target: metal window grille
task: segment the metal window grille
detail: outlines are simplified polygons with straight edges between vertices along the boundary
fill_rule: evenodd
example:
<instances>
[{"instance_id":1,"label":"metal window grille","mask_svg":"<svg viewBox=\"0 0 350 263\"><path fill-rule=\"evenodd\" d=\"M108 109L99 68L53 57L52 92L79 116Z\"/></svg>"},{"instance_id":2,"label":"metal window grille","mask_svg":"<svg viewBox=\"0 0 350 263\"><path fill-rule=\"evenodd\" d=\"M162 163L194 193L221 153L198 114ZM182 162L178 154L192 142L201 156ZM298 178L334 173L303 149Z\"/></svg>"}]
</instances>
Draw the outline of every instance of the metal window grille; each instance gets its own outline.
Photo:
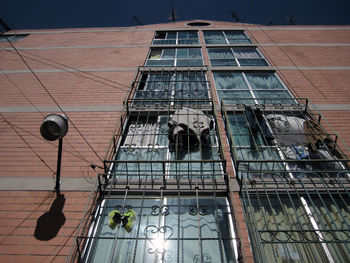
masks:
<instances>
[{"instance_id":1,"label":"metal window grille","mask_svg":"<svg viewBox=\"0 0 350 263\"><path fill-rule=\"evenodd\" d=\"M248 227L256 262L346 262L350 256L350 220L349 170L345 170L334 176L321 176L317 174L301 179L294 179L286 177L279 173L270 173L253 180L246 178L242 179L241 194Z\"/></svg>"},{"instance_id":2,"label":"metal window grille","mask_svg":"<svg viewBox=\"0 0 350 263\"><path fill-rule=\"evenodd\" d=\"M325 131L331 129L319 113L309 110L310 103L305 99L295 98L295 103L289 104L259 104L255 106L249 106L242 104L229 105L222 101L222 113L224 117L236 173L240 186L240 191L250 238L256 262L345 262L349 257L350 250L349 205L349 183L350 177L349 160L346 155L350 148L335 134L330 134Z\"/></svg>"},{"instance_id":3,"label":"metal window grille","mask_svg":"<svg viewBox=\"0 0 350 263\"><path fill-rule=\"evenodd\" d=\"M185 69L180 68L164 70L145 68L141 67L135 77L135 81L125 101L125 111L121 118L121 122L113 140L113 145L105 161L105 172L98 177L99 184L96 199L92 200L92 208L84 220L85 224L77 240L75 255L78 262L113 262L117 260L131 262L161 261L166 262L234 262L241 258L235 222L232 216L230 204L226 197L228 184L223 153L205 68ZM116 209L122 214L132 208L136 215L132 230L129 234L120 223L115 229L110 229L109 213ZM193 94L190 98L183 97L183 93ZM180 97L177 93L180 88L183 92Z\"/></svg>"},{"instance_id":4,"label":"metal window grille","mask_svg":"<svg viewBox=\"0 0 350 263\"><path fill-rule=\"evenodd\" d=\"M210 195L203 195L197 188L192 195L184 195L180 192L170 195L164 190L160 190L157 195L148 196L146 190L138 196L132 194L127 190L121 195L104 195L101 204L94 212L94 219L88 233L77 239L78 248L77 253L80 261L89 262L113 262L117 260L131 262L147 262L151 261L174 262L235 262L238 252L234 248L237 241L233 231L233 221L231 215L231 209L227 199L213 189ZM116 208L122 213L131 208L137 214L133 223L134 231L128 233L120 223L113 231L108 227L109 222L108 213Z\"/></svg>"}]
</instances>

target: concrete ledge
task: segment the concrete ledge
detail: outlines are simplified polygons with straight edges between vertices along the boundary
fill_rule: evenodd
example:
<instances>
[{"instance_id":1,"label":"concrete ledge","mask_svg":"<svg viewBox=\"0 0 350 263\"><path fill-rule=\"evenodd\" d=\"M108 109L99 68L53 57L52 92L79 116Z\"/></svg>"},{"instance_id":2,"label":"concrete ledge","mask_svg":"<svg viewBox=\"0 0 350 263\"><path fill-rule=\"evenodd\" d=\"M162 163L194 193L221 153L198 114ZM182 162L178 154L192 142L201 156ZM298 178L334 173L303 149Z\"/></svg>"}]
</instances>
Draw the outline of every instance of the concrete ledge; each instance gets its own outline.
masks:
<instances>
[{"instance_id":1,"label":"concrete ledge","mask_svg":"<svg viewBox=\"0 0 350 263\"><path fill-rule=\"evenodd\" d=\"M123 106L121 105L87 105L83 106L74 105L70 106L61 106L64 111L67 112L118 112L123 111ZM3 106L1 107L0 108L0 112L5 113L25 113L38 112L39 109L40 111L41 112L60 112L61 110L56 106L37 106L36 108L32 106Z\"/></svg>"},{"instance_id":2,"label":"concrete ledge","mask_svg":"<svg viewBox=\"0 0 350 263\"><path fill-rule=\"evenodd\" d=\"M350 111L350 104L314 104L314 108L318 110L325 111ZM311 108L313 107L311 106L310 106Z\"/></svg>"},{"instance_id":3,"label":"concrete ledge","mask_svg":"<svg viewBox=\"0 0 350 263\"><path fill-rule=\"evenodd\" d=\"M13 191L17 190L26 191L30 191L34 190L41 191L49 191L54 190L55 184L55 179L52 177L45 178L41 177L0 177L0 191ZM61 191L90 191L94 189L96 184L96 179L92 178L63 178L61 184Z\"/></svg>"}]
</instances>

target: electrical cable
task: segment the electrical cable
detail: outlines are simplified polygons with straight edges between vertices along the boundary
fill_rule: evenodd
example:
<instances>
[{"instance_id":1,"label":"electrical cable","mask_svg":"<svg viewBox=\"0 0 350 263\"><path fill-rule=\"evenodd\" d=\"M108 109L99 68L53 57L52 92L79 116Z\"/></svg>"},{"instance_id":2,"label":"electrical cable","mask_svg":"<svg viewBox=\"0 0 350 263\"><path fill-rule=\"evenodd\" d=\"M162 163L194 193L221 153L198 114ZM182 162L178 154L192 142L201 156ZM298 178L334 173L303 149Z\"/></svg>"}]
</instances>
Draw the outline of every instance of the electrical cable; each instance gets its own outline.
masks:
<instances>
[{"instance_id":1,"label":"electrical cable","mask_svg":"<svg viewBox=\"0 0 350 263\"><path fill-rule=\"evenodd\" d=\"M102 163L104 162L91 145L76 126L74 123L68 116L65 112L52 95L45 86L26 61L17 49L11 42L7 37L7 40L18 55L34 76L40 84L41 86L47 93L57 106L59 108L61 112L65 114L73 126L86 143L95 154Z\"/></svg>"},{"instance_id":2,"label":"electrical cable","mask_svg":"<svg viewBox=\"0 0 350 263\"><path fill-rule=\"evenodd\" d=\"M287 88L293 92L293 95L297 95L295 96L300 97L297 91L293 89L292 85L290 83L287 78L286 79L284 75L280 70L279 72L279 76L280 74L283 78L283 79L287 84ZM269 62L273 62L273 59L265 52L264 56L266 57ZM253 35L251 33L250 37L254 40L254 44L255 42L258 46L258 42L259 43ZM247 32L250 29L244 24L246 23L242 23L242 24ZM259 49L263 51L264 51L264 48L261 46L259 46ZM259 29L261 30L261 29L258 24ZM276 66L277 68L279 67L277 66Z\"/></svg>"},{"instance_id":3,"label":"electrical cable","mask_svg":"<svg viewBox=\"0 0 350 263\"><path fill-rule=\"evenodd\" d=\"M46 142L53 146L57 148L58 146L54 143L47 141L41 137L36 135L36 134L31 133L31 132L24 129L14 124L7 120L8 121L2 120L5 122L9 125L14 127L15 128L20 130L36 138ZM89 167L93 168L91 169L96 169L96 167L102 169L104 169L100 166L97 166L97 165L81 156L78 155L72 152L65 149L63 149L63 151L75 157L84 161L89 164Z\"/></svg>"},{"instance_id":4,"label":"electrical cable","mask_svg":"<svg viewBox=\"0 0 350 263\"><path fill-rule=\"evenodd\" d=\"M33 58L29 56L23 55L22 56L45 65L47 65L78 76L84 78L97 82L116 89L121 90L128 92L130 88L128 85L124 85L124 84L107 79L82 70L71 67L59 62L45 58L42 57L29 52L23 51L26 53L44 60L50 61L51 63L55 63L71 70L56 66L52 64ZM96 78L101 79L109 82L118 85L122 87L116 87L113 85L85 76L78 74L81 73L92 76ZM10 50L2 48L0 48L0 50L1 50L16 54L17 53ZM76 72L72 72L71 69L72 70L78 71ZM128 89L120 88L124 87Z\"/></svg>"},{"instance_id":5,"label":"electrical cable","mask_svg":"<svg viewBox=\"0 0 350 263\"><path fill-rule=\"evenodd\" d=\"M0 115L2 117L3 121L5 121L11 128L22 140L32 151L38 158L41 162L45 164L45 166L53 173L52 175L54 180L54 176L53 175L57 173L44 161L44 160L31 146L27 141L10 123L3 115L1 112Z\"/></svg>"},{"instance_id":6,"label":"electrical cable","mask_svg":"<svg viewBox=\"0 0 350 263\"><path fill-rule=\"evenodd\" d=\"M274 45L279 48L286 57L287 57L303 76L311 85L314 89L318 91L323 97L323 98L327 99L326 95L312 82L310 78L306 76L306 75L299 67L291 57L283 48L273 41L273 40L269 35L262 27L258 25L258 27L268 38L272 43ZM299 96L297 92L293 89L294 92Z\"/></svg>"},{"instance_id":7,"label":"electrical cable","mask_svg":"<svg viewBox=\"0 0 350 263\"><path fill-rule=\"evenodd\" d=\"M44 117L44 115L34 104L25 94L5 73L6 72L2 72L4 71L0 69L0 71L13 86L21 93L36 110Z\"/></svg>"},{"instance_id":8,"label":"electrical cable","mask_svg":"<svg viewBox=\"0 0 350 263\"><path fill-rule=\"evenodd\" d=\"M11 79L7 76L7 74L0 69L0 71L14 87L24 96L26 100L28 100L31 105L44 117L46 116L39 110L39 109L25 94ZM82 156L77 149L75 149L73 145L67 140L66 141L76 152L81 158L82 160L83 158Z\"/></svg>"}]
</instances>

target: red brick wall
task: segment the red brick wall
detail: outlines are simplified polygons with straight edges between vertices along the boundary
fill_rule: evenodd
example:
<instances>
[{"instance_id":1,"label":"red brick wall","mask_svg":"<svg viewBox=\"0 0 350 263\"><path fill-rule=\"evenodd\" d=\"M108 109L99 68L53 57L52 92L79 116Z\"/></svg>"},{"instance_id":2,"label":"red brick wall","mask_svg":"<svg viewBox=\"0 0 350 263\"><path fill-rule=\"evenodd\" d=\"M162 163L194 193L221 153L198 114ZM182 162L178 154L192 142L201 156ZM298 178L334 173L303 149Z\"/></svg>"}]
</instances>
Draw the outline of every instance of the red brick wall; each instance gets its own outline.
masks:
<instances>
[{"instance_id":1,"label":"red brick wall","mask_svg":"<svg viewBox=\"0 0 350 263\"><path fill-rule=\"evenodd\" d=\"M54 227L43 227L48 225L38 224L38 219L50 210L52 204L56 197L56 193L41 191L0 191L0 262L66 262L67 257L70 253L79 224L84 215L88 199L90 193L82 192L64 192L65 198L64 206L62 212L65 219L64 225L60 228L56 236L46 241L42 241L36 238L34 234L45 230L49 233L55 233ZM39 226L41 227L39 232Z\"/></svg>"}]
</instances>

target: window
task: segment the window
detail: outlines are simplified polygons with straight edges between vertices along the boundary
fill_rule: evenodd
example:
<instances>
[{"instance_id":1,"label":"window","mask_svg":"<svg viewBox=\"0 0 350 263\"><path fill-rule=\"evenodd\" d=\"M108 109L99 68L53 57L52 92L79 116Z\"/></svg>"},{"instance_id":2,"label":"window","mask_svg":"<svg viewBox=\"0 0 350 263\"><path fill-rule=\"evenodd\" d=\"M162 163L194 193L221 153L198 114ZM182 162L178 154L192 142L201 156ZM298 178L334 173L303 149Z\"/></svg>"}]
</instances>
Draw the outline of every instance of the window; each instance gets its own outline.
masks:
<instances>
[{"instance_id":1,"label":"window","mask_svg":"<svg viewBox=\"0 0 350 263\"><path fill-rule=\"evenodd\" d=\"M259 262L346 262L350 256L349 229L350 209L349 205L350 197L344 184L348 183L349 179L339 179L332 185L327 182L330 178L306 178L301 181L297 180L291 188L288 179L275 173L270 181L265 180L257 181L254 187L247 184L243 184L242 194L250 237L254 248L254 257ZM318 187L307 187L311 185Z\"/></svg>"},{"instance_id":2,"label":"window","mask_svg":"<svg viewBox=\"0 0 350 263\"><path fill-rule=\"evenodd\" d=\"M133 100L133 105L161 105L166 106L176 104L186 105L203 104L210 104L209 95L209 88L205 73L201 71L197 72L197 71L167 72L161 71L163 72L147 72L141 73L140 78L137 82L137 86Z\"/></svg>"},{"instance_id":3,"label":"window","mask_svg":"<svg viewBox=\"0 0 350 263\"><path fill-rule=\"evenodd\" d=\"M130 115L122 131L117 137L121 142L120 146L116 151L116 155L112 172L113 176L118 180L137 180L141 182L149 180L160 180L175 179L180 182L184 181L188 183L205 179L212 180L223 177L222 155L216 133L213 115L197 109L182 107L180 109L171 111L169 114L159 114L156 112L137 112L137 115Z\"/></svg>"},{"instance_id":4,"label":"window","mask_svg":"<svg viewBox=\"0 0 350 263\"><path fill-rule=\"evenodd\" d=\"M153 66L157 67L166 66L202 66L203 64L201 49L199 48L176 48L178 49L172 48L165 49L157 48L153 48L150 53L145 66Z\"/></svg>"},{"instance_id":5,"label":"window","mask_svg":"<svg viewBox=\"0 0 350 263\"><path fill-rule=\"evenodd\" d=\"M249 66L269 66L267 62L256 48L208 48L208 52L211 64L211 66L238 66L242 67Z\"/></svg>"},{"instance_id":6,"label":"window","mask_svg":"<svg viewBox=\"0 0 350 263\"><path fill-rule=\"evenodd\" d=\"M296 99L299 103L295 105L277 105L273 106L259 105L254 106L240 105L223 105L223 112L233 160L240 187L240 191L255 260L259 262L342 262L350 257L349 233L350 235L349 206L350 196L347 189L350 177L349 162L341 148L347 149L346 145L337 144L336 135L328 134L315 114L310 110L302 99Z\"/></svg>"},{"instance_id":7,"label":"window","mask_svg":"<svg viewBox=\"0 0 350 263\"><path fill-rule=\"evenodd\" d=\"M261 72L257 73L243 72L213 72L214 79L219 100L224 100L228 103L239 104L289 104L294 103L293 97L279 79L275 73Z\"/></svg>"},{"instance_id":8,"label":"window","mask_svg":"<svg viewBox=\"0 0 350 263\"><path fill-rule=\"evenodd\" d=\"M198 33L197 31L157 31L155 34L154 40L153 41L153 45L186 45L199 44Z\"/></svg>"},{"instance_id":9,"label":"window","mask_svg":"<svg viewBox=\"0 0 350 263\"><path fill-rule=\"evenodd\" d=\"M5 42L9 41L14 42L18 41L25 37L29 35L30 34L2 34L4 35L0 35L0 42Z\"/></svg>"},{"instance_id":10,"label":"window","mask_svg":"<svg viewBox=\"0 0 350 263\"><path fill-rule=\"evenodd\" d=\"M191 26L197 27L204 26L210 26L211 24L207 22L199 21L195 22L191 22L186 24L186 25Z\"/></svg>"},{"instance_id":11,"label":"window","mask_svg":"<svg viewBox=\"0 0 350 263\"><path fill-rule=\"evenodd\" d=\"M207 44L251 44L251 42L247 36L244 32L245 31L203 31L205 40L206 45Z\"/></svg>"},{"instance_id":12,"label":"window","mask_svg":"<svg viewBox=\"0 0 350 263\"><path fill-rule=\"evenodd\" d=\"M314 116L305 114L309 109L305 110L305 102L299 99L299 105L278 105L270 107L249 106L245 105L241 106L228 105L224 106L225 110L225 118L227 133L232 150L232 157L235 163L237 173L240 178L254 178L269 177L274 174L278 174L285 177L296 178L300 179L314 177L338 177L340 172L344 171L348 166L347 161L342 160L346 156L342 151L340 145L336 143L336 135L327 133L321 123L315 120Z\"/></svg>"},{"instance_id":13,"label":"window","mask_svg":"<svg viewBox=\"0 0 350 263\"><path fill-rule=\"evenodd\" d=\"M83 262L236 262L236 256L234 246L235 242L230 208L227 199L222 197L181 196L175 197L170 196L150 197L145 196L137 198L125 195L126 196L111 196L103 201L100 208L100 214L97 222L93 228L95 233L90 246L82 258ZM109 227L108 213L116 208L123 213L128 209L132 209L136 215L132 230L128 232L119 225L114 230Z\"/></svg>"}]
</instances>

